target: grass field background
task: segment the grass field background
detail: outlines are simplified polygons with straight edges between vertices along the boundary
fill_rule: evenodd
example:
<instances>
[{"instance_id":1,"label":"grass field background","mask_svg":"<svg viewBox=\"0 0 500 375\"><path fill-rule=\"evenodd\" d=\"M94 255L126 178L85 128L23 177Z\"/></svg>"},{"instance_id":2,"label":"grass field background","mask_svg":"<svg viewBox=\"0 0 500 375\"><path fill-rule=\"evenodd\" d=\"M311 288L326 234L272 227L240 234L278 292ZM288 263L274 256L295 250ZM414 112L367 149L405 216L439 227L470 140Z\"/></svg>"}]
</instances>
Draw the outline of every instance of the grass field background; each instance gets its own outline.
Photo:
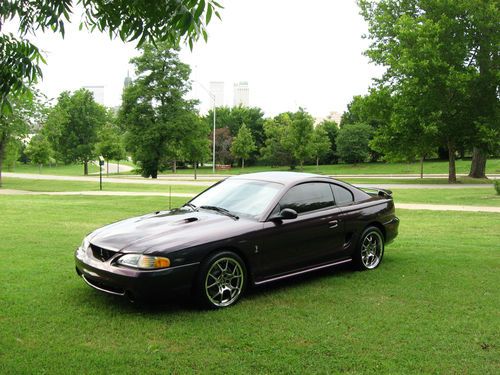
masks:
<instances>
[{"instance_id":1,"label":"grass field background","mask_svg":"<svg viewBox=\"0 0 500 375\"><path fill-rule=\"evenodd\" d=\"M376 162L374 163L346 164L320 165L319 167L312 165L304 166L304 172L338 175L382 174L420 174L420 163L394 163ZM41 170L41 174L66 175L83 175L83 165L76 165L43 166ZM217 170L217 174L237 174L267 171L290 170L289 167L251 166L243 169L239 168L232 168L229 170ZM426 161L424 164L424 173L429 174L448 174L448 161ZM5 171L11 172L24 173L39 173L39 169L37 165L17 163L16 167ZM456 172L460 174L468 174L470 170L471 160L456 160ZM494 174L500 173L500 159L492 159L487 161L486 169L487 173ZM199 168L198 173L203 174L212 174L212 167ZM176 174L193 174L193 169L178 169ZM99 172L99 167L93 164L89 164L89 173L94 173ZM130 162L123 162L122 164L134 167L134 164ZM162 173L171 173L169 170ZM128 174L131 172L123 172Z\"/></svg>"},{"instance_id":2,"label":"grass field background","mask_svg":"<svg viewBox=\"0 0 500 375\"><path fill-rule=\"evenodd\" d=\"M497 244L500 225L497 214L412 211L398 210L401 221L399 238L387 249L382 267L370 272L354 272L344 267L257 289L232 308L220 311L200 311L184 300L141 306L100 294L87 286L74 273L73 252L85 234L99 226L122 218L164 208L165 199L156 197L88 197L0 196L0 286L0 374L27 373L73 374L92 373L312 373L463 373L494 374L500 370L500 316L498 287L500 280L500 249ZM184 199L174 199L174 203L180 205Z\"/></svg>"},{"instance_id":3,"label":"grass field background","mask_svg":"<svg viewBox=\"0 0 500 375\"><path fill-rule=\"evenodd\" d=\"M492 206L500 206L500 195L496 195L492 185L490 189L486 188L482 189L472 188L450 189L392 189L395 201L399 203L414 203L437 204ZM4 178L3 183L3 188L39 192L90 191L99 191L99 186L97 182L66 181L50 180L21 179L17 178ZM196 194L208 188L204 186L180 185L138 184L111 183L104 182L103 187L104 191L141 192L158 192L168 194L170 190L172 194L181 193L187 193ZM369 185L378 186L375 182Z\"/></svg>"}]
</instances>

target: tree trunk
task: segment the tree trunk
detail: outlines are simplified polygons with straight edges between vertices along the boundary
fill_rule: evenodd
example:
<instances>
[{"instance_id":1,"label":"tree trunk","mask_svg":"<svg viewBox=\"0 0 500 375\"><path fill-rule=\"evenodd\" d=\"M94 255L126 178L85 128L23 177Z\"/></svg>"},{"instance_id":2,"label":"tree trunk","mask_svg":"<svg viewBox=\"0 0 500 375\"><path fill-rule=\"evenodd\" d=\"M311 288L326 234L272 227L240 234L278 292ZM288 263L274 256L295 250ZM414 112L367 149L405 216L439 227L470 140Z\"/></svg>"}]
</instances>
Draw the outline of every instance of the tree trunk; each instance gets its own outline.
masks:
<instances>
[{"instance_id":1,"label":"tree trunk","mask_svg":"<svg viewBox=\"0 0 500 375\"><path fill-rule=\"evenodd\" d=\"M242 159L242 168L243 170L245 165L244 158L242 158Z\"/></svg>"},{"instance_id":2,"label":"tree trunk","mask_svg":"<svg viewBox=\"0 0 500 375\"><path fill-rule=\"evenodd\" d=\"M422 156L420 162L420 178L423 179L424 167L424 162L425 156Z\"/></svg>"},{"instance_id":3,"label":"tree trunk","mask_svg":"<svg viewBox=\"0 0 500 375\"><path fill-rule=\"evenodd\" d=\"M194 180L197 180L197 162L194 162Z\"/></svg>"},{"instance_id":4,"label":"tree trunk","mask_svg":"<svg viewBox=\"0 0 500 375\"><path fill-rule=\"evenodd\" d=\"M106 167L107 169L106 173L108 177L109 175L109 160L106 161L107 165Z\"/></svg>"},{"instance_id":5,"label":"tree trunk","mask_svg":"<svg viewBox=\"0 0 500 375\"><path fill-rule=\"evenodd\" d=\"M485 169L486 168L487 156L485 152L481 148L473 146L473 153L470 172L468 177L479 178L486 178Z\"/></svg>"},{"instance_id":6,"label":"tree trunk","mask_svg":"<svg viewBox=\"0 0 500 375\"><path fill-rule=\"evenodd\" d=\"M316 166L317 168L315 169L319 169L319 157L317 157L316 160Z\"/></svg>"},{"instance_id":7,"label":"tree trunk","mask_svg":"<svg viewBox=\"0 0 500 375\"><path fill-rule=\"evenodd\" d=\"M41 170L42 164L39 164L39 174L41 174Z\"/></svg>"},{"instance_id":8,"label":"tree trunk","mask_svg":"<svg viewBox=\"0 0 500 375\"><path fill-rule=\"evenodd\" d=\"M121 173L120 172L119 168L120 166L120 162L118 159L117 164L117 174Z\"/></svg>"},{"instance_id":9,"label":"tree trunk","mask_svg":"<svg viewBox=\"0 0 500 375\"><path fill-rule=\"evenodd\" d=\"M455 148L453 143L449 141L448 143L449 163L449 170L448 183L456 183L456 177L455 156Z\"/></svg>"},{"instance_id":10,"label":"tree trunk","mask_svg":"<svg viewBox=\"0 0 500 375\"><path fill-rule=\"evenodd\" d=\"M176 164L176 160L174 159L173 161L173 165L172 170L173 168L173 173L176 174L177 165Z\"/></svg>"},{"instance_id":11,"label":"tree trunk","mask_svg":"<svg viewBox=\"0 0 500 375\"><path fill-rule=\"evenodd\" d=\"M88 161L84 161L84 175L87 176L88 174Z\"/></svg>"}]
</instances>

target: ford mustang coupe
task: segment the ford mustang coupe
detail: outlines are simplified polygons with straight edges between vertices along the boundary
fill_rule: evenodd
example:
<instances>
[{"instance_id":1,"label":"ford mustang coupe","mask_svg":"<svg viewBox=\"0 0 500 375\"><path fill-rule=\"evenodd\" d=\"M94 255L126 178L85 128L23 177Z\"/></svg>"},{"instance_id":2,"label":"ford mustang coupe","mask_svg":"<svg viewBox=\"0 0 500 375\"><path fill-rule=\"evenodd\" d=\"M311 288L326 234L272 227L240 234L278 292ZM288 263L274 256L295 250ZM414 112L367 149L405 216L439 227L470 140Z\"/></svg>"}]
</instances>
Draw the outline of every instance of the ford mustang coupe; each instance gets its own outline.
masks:
<instances>
[{"instance_id":1,"label":"ford mustang coupe","mask_svg":"<svg viewBox=\"0 0 500 375\"><path fill-rule=\"evenodd\" d=\"M167 298L174 293L192 293L204 307L220 308L232 305L238 301L248 287L254 286L345 263L351 263L360 270L371 270L379 266L384 254L384 246L397 236L399 223L390 191L378 190L368 193L349 184L320 175L288 172L265 172L230 177L212 186L178 209L160 211L120 221L95 230L86 237L75 252L76 272L88 285L103 292L127 297L131 300L146 297Z\"/></svg>"}]
</instances>

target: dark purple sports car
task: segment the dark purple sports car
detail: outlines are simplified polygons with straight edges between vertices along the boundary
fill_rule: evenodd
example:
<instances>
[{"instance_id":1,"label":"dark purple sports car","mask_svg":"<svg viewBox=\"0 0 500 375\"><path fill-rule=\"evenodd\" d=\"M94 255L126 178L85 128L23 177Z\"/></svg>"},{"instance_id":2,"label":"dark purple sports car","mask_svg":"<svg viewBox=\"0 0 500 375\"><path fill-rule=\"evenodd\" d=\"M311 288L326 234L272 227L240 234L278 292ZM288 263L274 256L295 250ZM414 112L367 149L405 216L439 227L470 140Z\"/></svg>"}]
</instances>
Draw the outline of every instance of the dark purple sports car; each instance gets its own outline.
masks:
<instances>
[{"instance_id":1,"label":"dark purple sports car","mask_svg":"<svg viewBox=\"0 0 500 375\"><path fill-rule=\"evenodd\" d=\"M230 177L209 188L178 209L160 211L128 219L97 229L86 237L75 253L76 271L92 288L111 294L125 296L132 300L149 296L165 299L177 292L194 294L202 305L212 308L226 307L236 303L248 287L262 284L345 263L352 263L357 269L368 270L376 268L382 260L385 246L397 236L399 223L390 191L378 190L368 193L346 183L319 175L288 172L264 172Z\"/></svg>"}]
</instances>

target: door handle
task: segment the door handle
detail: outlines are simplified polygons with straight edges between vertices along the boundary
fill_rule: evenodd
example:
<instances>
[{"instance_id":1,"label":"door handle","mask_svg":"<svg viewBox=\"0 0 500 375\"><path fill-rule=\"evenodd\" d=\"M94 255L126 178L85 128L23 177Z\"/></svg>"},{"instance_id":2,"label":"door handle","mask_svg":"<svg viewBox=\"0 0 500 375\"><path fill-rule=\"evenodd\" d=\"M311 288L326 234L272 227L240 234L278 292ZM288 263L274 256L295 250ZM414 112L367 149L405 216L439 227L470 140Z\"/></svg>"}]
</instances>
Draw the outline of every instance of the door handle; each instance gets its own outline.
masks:
<instances>
[{"instance_id":1,"label":"door handle","mask_svg":"<svg viewBox=\"0 0 500 375\"><path fill-rule=\"evenodd\" d=\"M338 220L333 220L328 222L329 226L330 230L331 229L338 227Z\"/></svg>"}]
</instances>

